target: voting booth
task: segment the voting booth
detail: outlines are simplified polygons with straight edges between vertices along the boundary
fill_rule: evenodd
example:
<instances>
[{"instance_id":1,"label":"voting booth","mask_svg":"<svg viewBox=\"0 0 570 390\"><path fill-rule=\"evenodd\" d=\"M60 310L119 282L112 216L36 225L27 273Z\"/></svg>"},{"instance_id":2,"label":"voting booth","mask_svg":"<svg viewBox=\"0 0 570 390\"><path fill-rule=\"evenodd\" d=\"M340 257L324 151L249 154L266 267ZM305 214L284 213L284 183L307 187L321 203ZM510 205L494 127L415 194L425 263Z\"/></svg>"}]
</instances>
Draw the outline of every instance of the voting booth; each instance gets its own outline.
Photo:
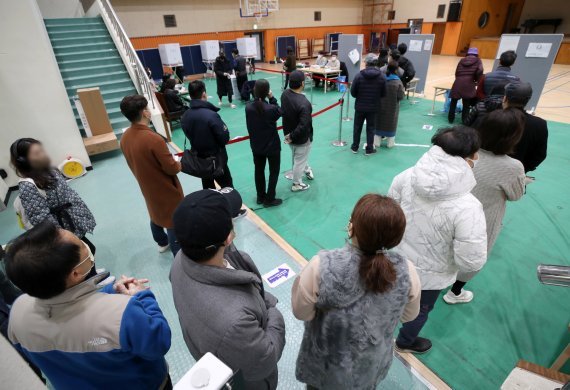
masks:
<instances>
[{"instance_id":1,"label":"voting booth","mask_svg":"<svg viewBox=\"0 0 570 390\"><path fill-rule=\"evenodd\" d=\"M404 43L409 47L405 55L412 63L416 71L415 77L419 79L416 86L416 91L420 93L424 92L429 65L431 58L433 43L435 38L434 34L400 34L398 38L398 44Z\"/></svg>"},{"instance_id":2,"label":"voting booth","mask_svg":"<svg viewBox=\"0 0 570 390\"><path fill-rule=\"evenodd\" d=\"M220 50L220 45L218 40L207 40L205 41L200 41L200 48L202 57L202 61L206 62L213 61L218 57Z\"/></svg>"},{"instance_id":3,"label":"voting booth","mask_svg":"<svg viewBox=\"0 0 570 390\"><path fill-rule=\"evenodd\" d=\"M160 57L162 65L169 67L174 67L183 66L183 62L182 57L180 46L178 43L174 43L170 44L160 44L158 47Z\"/></svg>"},{"instance_id":4,"label":"voting booth","mask_svg":"<svg viewBox=\"0 0 570 390\"><path fill-rule=\"evenodd\" d=\"M528 82L532 85L533 93L529 102L525 108L530 111L534 112L543 90L544 86L561 44L564 34L503 34L500 41L494 63L493 71L499 66L499 58L502 53L509 50L515 51L517 55L517 59L512 67L512 72L522 80Z\"/></svg>"},{"instance_id":5,"label":"voting booth","mask_svg":"<svg viewBox=\"0 0 570 390\"><path fill-rule=\"evenodd\" d=\"M361 62L363 47L363 34L341 34L338 38L338 52L337 56L340 61L345 63L349 74L349 81L353 80L356 74L360 72Z\"/></svg>"},{"instance_id":6,"label":"voting booth","mask_svg":"<svg viewBox=\"0 0 570 390\"><path fill-rule=\"evenodd\" d=\"M257 52L257 43L255 38L249 37L245 37L243 38L237 38L236 43L239 54L244 57L257 57L258 53Z\"/></svg>"}]
</instances>

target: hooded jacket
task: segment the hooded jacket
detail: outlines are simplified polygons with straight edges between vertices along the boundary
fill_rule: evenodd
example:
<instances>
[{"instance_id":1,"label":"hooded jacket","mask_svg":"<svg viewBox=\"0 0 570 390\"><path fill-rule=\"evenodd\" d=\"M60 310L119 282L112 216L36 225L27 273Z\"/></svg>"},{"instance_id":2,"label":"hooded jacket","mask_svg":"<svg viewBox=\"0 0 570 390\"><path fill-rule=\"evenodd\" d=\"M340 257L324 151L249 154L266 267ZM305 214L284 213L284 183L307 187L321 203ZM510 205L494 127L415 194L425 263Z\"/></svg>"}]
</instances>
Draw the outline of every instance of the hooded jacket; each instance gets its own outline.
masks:
<instances>
[{"instance_id":1,"label":"hooded jacket","mask_svg":"<svg viewBox=\"0 0 570 390\"><path fill-rule=\"evenodd\" d=\"M246 253L226 250L225 259L234 269L224 268L201 264L189 259L182 250L177 254L170 273L174 302L180 321L183 337L190 352L196 361L209 351L235 371L240 370L244 383L244 388L248 390L276 390L278 378L277 364L285 347L285 326L283 316L276 307L277 299L264 290L260 274L250 257Z\"/></svg>"},{"instance_id":2,"label":"hooded jacket","mask_svg":"<svg viewBox=\"0 0 570 390\"><path fill-rule=\"evenodd\" d=\"M486 74L483 81L483 91L485 96L490 96L490 95L495 87L501 85L505 85L512 82L519 82L520 78L512 73L511 67L503 66L498 66L496 70Z\"/></svg>"},{"instance_id":3,"label":"hooded jacket","mask_svg":"<svg viewBox=\"0 0 570 390\"><path fill-rule=\"evenodd\" d=\"M376 112L380 109L379 100L386 95L386 77L377 67L367 67L358 73L353 80L350 92L352 96L356 99L355 106L355 111L366 112Z\"/></svg>"},{"instance_id":4,"label":"hooded jacket","mask_svg":"<svg viewBox=\"0 0 570 390\"><path fill-rule=\"evenodd\" d=\"M397 249L415 265L420 278L423 290L441 290L455 282L458 272L471 273L480 270L486 262L487 254L487 239L485 218L482 205L471 193L476 184L473 171L463 158L448 155L438 146L434 146L422 156L416 165L395 177L388 194L400 204L406 216L407 226L403 239Z\"/></svg>"},{"instance_id":5,"label":"hooded jacket","mask_svg":"<svg viewBox=\"0 0 570 390\"><path fill-rule=\"evenodd\" d=\"M115 294L111 285L107 285L101 292L97 283L106 278L109 274L103 273L89 279L50 299L38 299L25 294L16 299L11 311L8 333L11 342L46 375L55 389L145 389L154 390L164 387L168 374L168 368L164 357L171 345L171 332L167 321L163 315L151 290L142 291L132 296Z\"/></svg>"},{"instance_id":6,"label":"hooded jacket","mask_svg":"<svg viewBox=\"0 0 570 390\"><path fill-rule=\"evenodd\" d=\"M412 62L407 58L403 55L402 54L398 60L398 63L399 67L403 69L404 73L401 77L402 82L406 88L408 84L415 76L416 72Z\"/></svg>"},{"instance_id":7,"label":"hooded jacket","mask_svg":"<svg viewBox=\"0 0 570 390\"><path fill-rule=\"evenodd\" d=\"M303 145L309 141L313 142L312 110L312 106L306 96L300 93L295 92L290 89L286 89L281 96L282 121L284 136L290 135L293 145Z\"/></svg>"},{"instance_id":8,"label":"hooded jacket","mask_svg":"<svg viewBox=\"0 0 570 390\"><path fill-rule=\"evenodd\" d=\"M457 66L455 74L455 80L452 87L450 97L454 99L470 99L476 97L476 84L483 73L483 66L479 57L471 55L468 55L460 60Z\"/></svg>"},{"instance_id":9,"label":"hooded jacket","mask_svg":"<svg viewBox=\"0 0 570 390\"><path fill-rule=\"evenodd\" d=\"M219 109L207 101L196 99L190 100L190 109L185 112L181 119L181 125L183 130L191 145L192 149L197 151L199 155L205 157L210 156L214 156L221 152L223 155L227 156L225 149L225 145L229 142L229 130L218 113Z\"/></svg>"}]
</instances>

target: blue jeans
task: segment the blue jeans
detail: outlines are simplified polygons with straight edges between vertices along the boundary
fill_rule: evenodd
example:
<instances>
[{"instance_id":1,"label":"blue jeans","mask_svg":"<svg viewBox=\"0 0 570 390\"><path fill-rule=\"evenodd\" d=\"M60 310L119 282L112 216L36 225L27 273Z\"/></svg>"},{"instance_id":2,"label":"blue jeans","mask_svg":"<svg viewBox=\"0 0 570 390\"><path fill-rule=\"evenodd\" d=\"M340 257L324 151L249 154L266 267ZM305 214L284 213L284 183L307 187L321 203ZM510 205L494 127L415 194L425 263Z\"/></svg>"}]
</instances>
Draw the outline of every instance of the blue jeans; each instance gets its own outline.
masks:
<instances>
[{"instance_id":1,"label":"blue jeans","mask_svg":"<svg viewBox=\"0 0 570 390\"><path fill-rule=\"evenodd\" d=\"M165 228L158 225L151 221L150 222L150 226L152 234L154 241L160 246L164 246L169 245L174 257L180 249L179 243L176 239L175 234L173 228L167 228L165 234Z\"/></svg>"},{"instance_id":2,"label":"blue jeans","mask_svg":"<svg viewBox=\"0 0 570 390\"><path fill-rule=\"evenodd\" d=\"M440 294L441 290L422 290L421 293L420 306L420 310L417 318L412 321L403 324L396 341L399 345L407 347L412 346L421 330L427 321L429 313L433 308Z\"/></svg>"}]
</instances>

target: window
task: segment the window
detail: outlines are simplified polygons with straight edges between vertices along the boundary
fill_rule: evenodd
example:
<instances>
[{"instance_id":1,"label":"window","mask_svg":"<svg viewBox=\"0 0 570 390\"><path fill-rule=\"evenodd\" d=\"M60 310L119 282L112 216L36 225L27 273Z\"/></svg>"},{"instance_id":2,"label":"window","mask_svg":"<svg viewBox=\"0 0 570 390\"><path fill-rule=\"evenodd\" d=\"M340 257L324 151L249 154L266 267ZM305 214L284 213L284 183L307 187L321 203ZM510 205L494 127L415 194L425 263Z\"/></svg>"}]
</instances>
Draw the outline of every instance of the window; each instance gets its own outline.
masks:
<instances>
[{"instance_id":1,"label":"window","mask_svg":"<svg viewBox=\"0 0 570 390\"><path fill-rule=\"evenodd\" d=\"M314 21L321 21L321 11L314 11Z\"/></svg>"},{"instance_id":2,"label":"window","mask_svg":"<svg viewBox=\"0 0 570 390\"><path fill-rule=\"evenodd\" d=\"M439 6L438 4L437 14L437 18L444 18L446 5L444 4L440 4Z\"/></svg>"},{"instance_id":3,"label":"window","mask_svg":"<svg viewBox=\"0 0 570 390\"><path fill-rule=\"evenodd\" d=\"M163 15L165 27L169 28L172 27L177 27L176 19L175 15Z\"/></svg>"}]
</instances>

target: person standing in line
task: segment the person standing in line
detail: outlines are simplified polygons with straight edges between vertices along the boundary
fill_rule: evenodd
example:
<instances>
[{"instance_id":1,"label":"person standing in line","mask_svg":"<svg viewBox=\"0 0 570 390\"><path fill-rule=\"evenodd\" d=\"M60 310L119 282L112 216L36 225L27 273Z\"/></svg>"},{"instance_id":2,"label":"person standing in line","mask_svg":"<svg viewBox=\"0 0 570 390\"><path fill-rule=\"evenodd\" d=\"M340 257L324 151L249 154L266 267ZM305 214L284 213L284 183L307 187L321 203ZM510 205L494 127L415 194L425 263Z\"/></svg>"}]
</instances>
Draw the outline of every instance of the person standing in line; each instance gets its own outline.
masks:
<instances>
[{"instance_id":1,"label":"person standing in line","mask_svg":"<svg viewBox=\"0 0 570 390\"><path fill-rule=\"evenodd\" d=\"M239 94L241 94L243 86L248 80L246 64L246 59L240 55L237 48L232 50L232 55L234 59L235 63L234 70L235 72L237 85Z\"/></svg>"},{"instance_id":2,"label":"person standing in line","mask_svg":"<svg viewBox=\"0 0 570 390\"><path fill-rule=\"evenodd\" d=\"M386 94L386 79L382 72L376 67L377 59L374 54L368 54L365 59L366 67L357 74L354 79L351 86L350 93L355 99L355 112L353 130L353 141L351 147L352 152L356 154L359 150L362 130L365 120L366 122L366 146L365 155L370 155L376 153L374 146L375 117L380 107L380 101Z\"/></svg>"},{"instance_id":3,"label":"person standing in line","mask_svg":"<svg viewBox=\"0 0 570 390\"><path fill-rule=\"evenodd\" d=\"M531 83L525 82L519 82L517 83L509 83L505 88L505 95L503 101L503 107L507 109L511 108L520 111L524 117L524 128L522 136L514 151L510 156L520 161L523 165L526 173L533 171L546 159L547 155L548 131L547 122L541 118L526 112L525 108L533 94Z\"/></svg>"},{"instance_id":4,"label":"person standing in line","mask_svg":"<svg viewBox=\"0 0 570 390\"><path fill-rule=\"evenodd\" d=\"M285 136L284 142L288 144L292 151L292 172L286 176L291 178L293 182L291 189L294 192L305 191L311 187L307 184L303 183L302 177L303 173L308 180L314 180L314 175L312 170L308 163L309 155L313 139L312 112L312 105L303 93L305 81L305 75L300 71L293 71L290 76L290 88L283 92L281 96L281 100L283 119L283 128Z\"/></svg>"},{"instance_id":5,"label":"person standing in line","mask_svg":"<svg viewBox=\"0 0 570 390\"><path fill-rule=\"evenodd\" d=\"M378 62L377 66L380 68L381 68L388 64L389 60L389 52L388 48L381 48L379 52Z\"/></svg>"},{"instance_id":6,"label":"person standing in line","mask_svg":"<svg viewBox=\"0 0 570 390\"><path fill-rule=\"evenodd\" d=\"M169 248L174 256L180 250L173 231L172 218L173 212L184 196L182 188L177 176L181 169L180 163L174 159L162 137L149 128L151 116L147 99L141 95L126 96L121 102L120 108L123 115L131 122L131 126L126 130L121 139L121 148L130 169L137 180L146 204L150 218L150 227L154 241L156 242L160 253L166 252Z\"/></svg>"},{"instance_id":7,"label":"person standing in line","mask_svg":"<svg viewBox=\"0 0 570 390\"><path fill-rule=\"evenodd\" d=\"M296 57L294 53L294 51L292 47L287 47L286 52L286 58L283 67L283 71L286 72L285 79L284 90L288 89L289 84L290 76L291 73L296 70Z\"/></svg>"},{"instance_id":8,"label":"person standing in line","mask_svg":"<svg viewBox=\"0 0 570 390\"><path fill-rule=\"evenodd\" d=\"M480 80L477 87L478 91L481 90L484 97L488 97L496 86L501 84L505 85L509 83L513 83L520 82L520 78L512 73L511 67L515 63L517 56L516 52L512 50L509 50L502 53L499 58L499 66L495 70L484 75Z\"/></svg>"},{"instance_id":9,"label":"person standing in line","mask_svg":"<svg viewBox=\"0 0 570 390\"><path fill-rule=\"evenodd\" d=\"M174 261L170 274L173 296L185 343L193 357L198 360L209 351L231 368L243 382L241 389L254 389L273 390L277 388L278 378L278 363L285 345L285 322L277 306L277 298L264 289L261 275L250 256L232 247L235 234L233 227L232 216L241 209L242 199L238 192L229 188L218 190L201 190L188 195L181 203L174 215L175 231L182 248Z\"/></svg>"},{"instance_id":10,"label":"person standing in line","mask_svg":"<svg viewBox=\"0 0 570 390\"><path fill-rule=\"evenodd\" d=\"M470 111L470 107L476 105L476 86L479 79L483 73L483 65L478 55L478 49L474 47L469 48L466 56L459 61L455 73L455 79L450 94L451 100L448 115L448 119L449 123L453 123L458 100L462 99L463 108L462 111L462 123L466 123L467 118Z\"/></svg>"},{"instance_id":11,"label":"person standing in line","mask_svg":"<svg viewBox=\"0 0 570 390\"><path fill-rule=\"evenodd\" d=\"M398 62L401 56L398 50L395 49L390 51L390 56L389 54L388 60L384 65L380 67L380 69L383 73L387 75L387 70L388 64L390 61L394 61ZM398 65L398 67L396 73L398 77L402 78L404 74L404 70Z\"/></svg>"},{"instance_id":12,"label":"person standing in line","mask_svg":"<svg viewBox=\"0 0 570 390\"><path fill-rule=\"evenodd\" d=\"M282 113L277 101L270 89L270 85L268 81L264 79L260 79L256 81L254 88L254 101L246 106L246 121L253 157L255 169L255 182L257 194L257 204L262 204L266 207L278 206L282 203L282 199L276 198L276 189L280 168L281 144L279 136L277 132L277 120L281 117ZM265 168L267 162L269 166L269 182L266 188Z\"/></svg>"},{"instance_id":13,"label":"person standing in line","mask_svg":"<svg viewBox=\"0 0 570 390\"><path fill-rule=\"evenodd\" d=\"M23 226L28 230L47 219L55 225L72 232L89 246L91 251L95 253L96 249L94 244L86 237L87 233L93 233L96 223L94 216L78 193L70 187L65 178L60 171L52 166L51 160L40 141L32 138L22 138L15 141L10 148L10 157L11 163L19 177L19 195L14 204L17 212L21 219Z\"/></svg>"},{"instance_id":14,"label":"person standing in line","mask_svg":"<svg viewBox=\"0 0 570 390\"><path fill-rule=\"evenodd\" d=\"M421 284L415 268L410 261L390 250L401 241L406 225L406 219L402 210L394 200L377 194L367 194L360 199L354 207L348 227L349 243L340 249L320 251L307 265L296 278L292 288L292 310L296 318L305 322L305 329L296 365L296 377L310 389L375 389L379 382L385 378L393 360L393 333L399 321L405 322L415 319L419 312Z\"/></svg>"},{"instance_id":15,"label":"person standing in line","mask_svg":"<svg viewBox=\"0 0 570 390\"><path fill-rule=\"evenodd\" d=\"M523 133L523 113L516 109L496 110L487 115L478 131L480 136L481 146L477 163L473 170L477 185L472 189L472 194L481 202L485 214L487 237L487 253L490 254L502 227L502 222L505 214L507 201L516 201L522 198L525 190L525 171L522 163L507 155L513 152ZM452 287L443 297L444 301L449 304L465 303L470 302L473 296L472 292L463 289L466 283L476 275L460 273Z\"/></svg>"},{"instance_id":16,"label":"person standing in line","mask_svg":"<svg viewBox=\"0 0 570 390\"><path fill-rule=\"evenodd\" d=\"M225 52L221 50L218 57L215 60L213 69L216 76L217 92L219 100L218 106L221 107L223 103L222 102L222 97L227 95L230 106L232 109L236 107L232 102L233 96L233 89L231 79L231 75L233 71L232 65L228 58L226 57Z\"/></svg>"},{"instance_id":17,"label":"person standing in line","mask_svg":"<svg viewBox=\"0 0 570 390\"><path fill-rule=\"evenodd\" d=\"M403 69L404 73L401 77L402 82L405 88L407 88L408 84L415 76L416 72L412 62L408 58L404 56L408 49L407 44L401 42L398 46L398 51L400 55L397 60L399 67Z\"/></svg>"},{"instance_id":18,"label":"person standing in line","mask_svg":"<svg viewBox=\"0 0 570 390\"><path fill-rule=\"evenodd\" d=\"M9 339L26 357L40 368L55 389L173 389L165 356L171 345L171 330L153 294L145 284L149 280L123 276L114 284L102 283L110 275L107 271L90 278L89 274L94 268L94 257L88 246L72 233L45 221L19 237L9 245L6 260L6 274L24 293L14 303L11 310L8 331Z\"/></svg>"},{"instance_id":19,"label":"person standing in line","mask_svg":"<svg viewBox=\"0 0 570 390\"><path fill-rule=\"evenodd\" d=\"M387 68L386 87L386 95L378 101L378 109L376 113L375 124L375 132L374 143L376 147L381 147L382 138L387 138L387 147L391 148L395 146L395 138L397 129L400 106L400 101L405 97L405 91L402 83L397 74L398 65L396 61L391 60L388 64Z\"/></svg>"},{"instance_id":20,"label":"person standing in line","mask_svg":"<svg viewBox=\"0 0 570 390\"><path fill-rule=\"evenodd\" d=\"M414 320L403 324L396 341L396 349L401 352L424 353L431 349L432 344L430 340L419 335L442 290L450 286L456 281L458 272L466 273L478 271L484 266L487 258L487 241L485 217L482 205L471 193L476 184L473 169L478 158L479 140L476 130L462 126L439 129L432 139L433 146L420 159L415 165L394 178L388 194L400 204L406 217L407 225L403 240L397 248L398 252L414 263L420 278L422 287L419 316Z\"/></svg>"}]
</instances>

